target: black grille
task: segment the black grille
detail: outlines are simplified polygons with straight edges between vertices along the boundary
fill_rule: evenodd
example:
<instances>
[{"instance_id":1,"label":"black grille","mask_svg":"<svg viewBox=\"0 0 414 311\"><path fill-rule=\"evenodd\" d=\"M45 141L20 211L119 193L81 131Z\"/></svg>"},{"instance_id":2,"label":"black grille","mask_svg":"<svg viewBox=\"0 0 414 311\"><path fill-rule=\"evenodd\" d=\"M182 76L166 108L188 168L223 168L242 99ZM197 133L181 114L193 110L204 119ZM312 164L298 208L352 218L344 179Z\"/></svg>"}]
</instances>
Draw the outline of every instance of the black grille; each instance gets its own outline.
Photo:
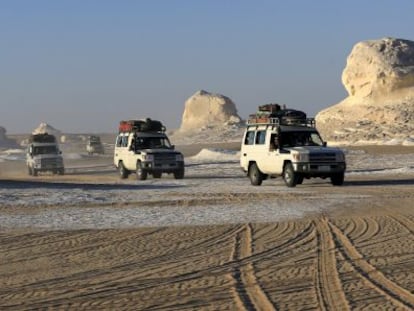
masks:
<instances>
[{"instance_id":1,"label":"black grille","mask_svg":"<svg viewBox=\"0 0 414 311\"><path fill-rule=\"evenodd\" d=\"M60 163L61 164L59 160L54 158L49 158L51 159L45 158L47 159L41 159L41 167L44 168L54 168L58 167L58 163L60 167Z\"/></svg>"},{"instance_id":2,"label":"black grille","mask_svg":"<svg viewBox=\"0 0 414 311\"><path fill-rule=\"evenodd\" d=\"M172 162L176 162L176 154L172 153L155 153L154 156L154 160L156 163L159 162L165 163Z\"/></svg>"},{"instance_id":3,"label":"black grille","mask_svg":"<svg viewBox=\"0 0 414 311\"><path fill-rule=\"evenodd\" d=\"M336 157L335 153L321 153L317 152L319 153L311 153L309 154L309 158L310 162L334 162L336 161Z\"/></svg>"}]
</instances>

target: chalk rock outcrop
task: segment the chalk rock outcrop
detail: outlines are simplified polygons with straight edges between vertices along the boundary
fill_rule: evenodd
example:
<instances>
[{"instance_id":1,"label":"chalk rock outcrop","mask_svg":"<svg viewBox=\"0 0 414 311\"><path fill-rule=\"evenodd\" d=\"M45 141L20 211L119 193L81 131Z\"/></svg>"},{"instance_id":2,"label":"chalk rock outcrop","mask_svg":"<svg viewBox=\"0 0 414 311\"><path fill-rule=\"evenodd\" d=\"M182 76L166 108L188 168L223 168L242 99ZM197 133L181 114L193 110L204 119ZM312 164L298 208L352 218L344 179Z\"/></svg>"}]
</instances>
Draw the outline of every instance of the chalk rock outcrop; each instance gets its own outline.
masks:
<instances>
[{"instance_id":1,"label":"chalk rock outcrop","mask_svg":"<svg viewBox=\"0 0 414 311\"><path fill-rule=\"evenodd\" d=\"M42 134L47 133L52 135L59 136L61 133L61 131L57 129L46 123L42 122L37 128L33 130L32 134Z\"/></svg>"},{"instance_id":2,"label":"chalk rock outcrop","mask_svg":"<svg viewBox=\"0 0 414 311\"><path fill-rule=\"evenodd\" d=\"M219 94L214 94L201 90L192 95L185 103L185 108L180 129L181 132L199 130L203 128L222 126L240 123L241 121L240 117L238 116L236 106L230 98Z\"/></svg>"},{"instance_id":3,"label":"chalk rock outcrop","mask_svg":"<svg viewBox=\"0 0 414 311\"><path fill-rule=\"evenodd\" d=\"M360 42L354 46L351 53L347 59L347 65L342 74L342 81L350 96L360 97L373 96L382 96L399 89L414 86L414 42L400 39L385 38L380 40L375 40Z\"/></svg>"},{"instance_id":4,"label":"chalk rock outcrop","mask_svg":"<svg viewBox=\"0 0 414 311\"><path fill-rule=\"evenodd\" d=\"M379 40L364 41L356 44L347 59L347 64L342 75L342 82L349 95L346 99L339 103L322 111L316 116L317 126L323 137L329 141L338 141L346 143L367 142L384 142L397 139L403 143L413 141L414 135L414 42L402 39L384 38Z\"/></svg>"}]
</instances>

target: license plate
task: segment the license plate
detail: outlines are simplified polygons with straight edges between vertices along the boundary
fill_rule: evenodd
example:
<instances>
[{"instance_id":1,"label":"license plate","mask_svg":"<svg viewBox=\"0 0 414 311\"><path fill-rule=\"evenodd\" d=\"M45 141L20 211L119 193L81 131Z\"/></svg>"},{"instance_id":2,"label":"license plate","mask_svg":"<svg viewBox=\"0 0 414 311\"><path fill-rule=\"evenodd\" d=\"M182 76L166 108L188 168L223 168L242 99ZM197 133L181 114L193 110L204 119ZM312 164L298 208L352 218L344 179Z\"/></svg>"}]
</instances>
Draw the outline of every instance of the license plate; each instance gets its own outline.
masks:
<instances>
[{"instance_id":1,"label":"license plate","mask_svg":"<svg viewBox=\"0 0 414 311\"><path fill-rule=\"evenodd\" d=\"M330 171L330 166L326 165L322 165L324 166L319 166L318 169L320 171Z\"/></svg>"}]
</instances>

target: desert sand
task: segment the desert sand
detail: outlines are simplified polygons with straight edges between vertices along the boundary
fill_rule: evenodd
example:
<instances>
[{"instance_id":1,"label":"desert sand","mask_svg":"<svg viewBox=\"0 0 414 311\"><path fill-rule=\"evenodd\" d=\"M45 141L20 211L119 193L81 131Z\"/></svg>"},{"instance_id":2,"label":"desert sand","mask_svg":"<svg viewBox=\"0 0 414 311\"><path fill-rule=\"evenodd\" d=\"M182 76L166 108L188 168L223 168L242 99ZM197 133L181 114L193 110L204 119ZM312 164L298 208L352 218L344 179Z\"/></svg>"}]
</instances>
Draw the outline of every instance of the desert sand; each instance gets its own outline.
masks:
<instances>
[{"instance_id":1,"label":"desert sand","mask_svg":"<svg viewBox=\"0 0 414 311\"><path fill-rule=\"evenodd\" d=\"M288 218L280 221L242 222L227 224L158 226L98 229L72 229L46 230L36 227L0 228L0 310L63 309L68 310L414 310L414 174L401 174L391 172L383 175L358 174L346 176L344 187L334 187L326 182L305 183L288 192L279 181L269 181L267 186L243 193L227 193L218 189L215 194L198 192L187 194L188 199L176 202L183 211L192 207L209 203L241 205L245 203L264 205L272 203L306 205L310 201L317 206L320 198L332 198L331 208L309 212L305 216ZM40 176L37 182L93 183L97 181L111 183L117 180L117 174L111 171L98 174L80 173L75 171L62 177L52 176ZM359 147L368 156L403 154L414 156L414 148L397 146ZM5 215L23 214L28 215L57 208L57 206L0 207L0 225ZM3 167L2 184L33 181L23 173L14 176ZM153 204L151 200L131 203L138 208ZM188 154L197 154L194 146L184 148ZM126 209L130 203L125 202L112 208ZM209 183L207 179L197 178L197 182ZM98 212L101 206L89 205ZM104 164L109 158L99 160Z\"/></svg>"}]
</instances>

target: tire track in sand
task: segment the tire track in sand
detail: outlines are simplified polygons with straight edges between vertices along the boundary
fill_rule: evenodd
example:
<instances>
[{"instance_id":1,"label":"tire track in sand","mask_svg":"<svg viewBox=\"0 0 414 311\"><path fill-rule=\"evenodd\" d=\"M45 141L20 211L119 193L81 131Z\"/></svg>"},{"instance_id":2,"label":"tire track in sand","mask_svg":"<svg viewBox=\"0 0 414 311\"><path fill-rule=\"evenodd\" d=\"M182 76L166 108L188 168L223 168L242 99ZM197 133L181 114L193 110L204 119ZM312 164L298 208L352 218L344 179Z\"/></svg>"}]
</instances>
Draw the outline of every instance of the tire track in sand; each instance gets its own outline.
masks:
<instances>
[{"instance_id":1,"label":"tire track in sand","mask_svg":"<svg viewBox=\"0 0 414 311\"><path fill-rule=\"evenodd\" d=\"M396 215L392 216L388 216L397 222L402 226L409 232L412 234L414 234L414 230L411 228L414 228L414 221L411 220L407 217L403 217L400 215Z\"/></svg>"},{"instance_id":2,"label":"tire track in sand","mask_svg":"<svg viewBox=\"0 0 414 311\"><path fill-rule=\"evenodd\" d=\"M237 306L241 310L276 310L273 304L260 285L256 276L254 266L252 261L245 264L235 267L232 276L235 282L235 288L233 288ZM235 243L233 251L231 255L233 261L237 261L252 256L252 228L250 224L246 224L244 229L237 234L235 238Z\"/></svg>"},{"instance_id":3,"label":"tire track in sand","mask_svg":"<svg viewBox=\"0 0 414 311\"><path fill-rule=\"evenodd\" d=\"M315 281L316 281L316 289L319 306L322 310L350 310L349 305L346 299L337 270L335 251L335 243L326 218L321 219L316 221L317 234L318 246L319 244L317 259L318 257Z\"/></svg>"},{"instance_id":4,"label":"tire track in sand","mask_svg":"<svg viewBox=\"0 0 414 311\"><path fill-rule=\"evenodd\" d=\"M388 299L397 306L405 310L409 310L414 309L414 295L406 289L401 287L387 278L378 270L367 261L366 261L346 235L342 233L342 231L331 222L327 222L333 236L338 244L337 248L345 258L368 284L375 290Z\"/></svg>"},{"instance_id":5,"label":"tire track in sand","mask_svg":"<svg viewBox=\"0 0 414 311\"><path fill-rule=\"evenodd\" d=\"M286 260L298 256L290 250L309 244L314 240L315 232L313 223L310 224L296 234L281 243L263 251L246 256L248 251L252 252L251 246L246 253L245 248L236 248L236 242L246 239L245 235L250 232L247 245L252 242L251 233L251 227L245 229L245 225L238 225L227 231L225 239L232 238L231 245L233 245L229 261L208 267L196 266L194 270L183 271L170 276L154 278L142 278L141 273L117 274L121 272L128 272L142 265L142 261L111 267L111 271L115 271L115 275L109 276L110 282L106 278L107 269L103 271L100 269L88 271L88 280L85 284L81 280L85 278L85 273L78 273L62 278L54 279L42 284L42 288L50 288L54 291L41 299L33 299L37 294L31 294L32 299L24 300L30 303L32 310L46 305L51 308L66 304L69 298L67 294L73 292L69 289L77 288L77 294L70 297L72 303L85 304L92 300L96 304L113 299L109 297L127 295L148 290L155 290L160 287L198 279L206 277L217 277L226 276L231 284L229 290L234 292L233 299L239 299L239 310L245 309L243 302L239 297L237 289L248 288L245 292L256 293L245 286L239 272L240 288L235 287L237 279L233 278L234 271L243 271L244 267L252 267L257 262L275 257L279 260ZM15 288L14 294L22 295L22 289L32 291L36 288L40 290L38 282ZM272 310L277 308L270 303L269 308L265 304L254 306L252 302L251 311L255 306L258 310L265 309ZM2 298L12 294L9 290ZM246 268L248 273L254 270ZM167 256L167 264L169 259L175 259ZM211 255L203 252L206 257ZM259 290L266 296L259 286ZM252 286L258 286L256 282ZM99 279L104 276L104 280Z\"/></svg>"},{"instance_id":6,"label":"tire track in sand","mask_svg":"<svg viewBox=\"0 0 414 311\"><path fill-rule=\"evenodd\" d=\"M134 274L134 278L147 279L153 279L152 275L159 275L161 269L166 269L168 268L154 268L165 262L168 263L173 259L177 262L173 264L169 264L168 269L174 268L186 264L182 259L191 257L192 253L198 250L211 247L214 245L222 245L224 241L236 236L239 232L244 230L244 226L239 225L220 231L213 234L206 234L206 239L192 244L187 248L176 250L162 254L158 253L143 259L138 262L131 260L127 260L119 262L108 263L110 270L106 266L78 272L64 277L52 278L48 278L34 282L25 284L14 288L9 288L7 296L2 296L0 290L0 300L3 299L10 301L20 299L31 300L35 299L44 288L52 287L55 291L54 296L58 296L69 287L83 286L86 292L92 286L98 292L101 288L110 287L116 284L130 282L131 275L125 275L125 271L133 270L137 267L145 266L148 269L141 269L140 273ZM86 251L86 246L79 247L79 235L74 233L76 247L70 247L67 245L61 245L60 232L56 232L59 239L56 241L52 239L50 234L43 232L40 235L42 240L42 244L53 244L52 251L63 246L68 250L60 253L61 257L67 254L75 255L81 251ZM100 243L115 245L114 250L124 253L119 247L126 243L125 237L116 239L109 239ZM89 234L91 244L88 249L96 250L100 244L97 243L96 236L102 234L99 232L93 235ZM36 257L24 257L32 260L37 259L41 260L45 257L50 257L52 253L43 251L43 256L37 253ZM157 229L158 230L149 230L139 236L141 237L166 231ZM90 284L82 281L86 278L99 283ZM136 241L132 237L129 242ZM87 253L82 256L89 256ZM19 258L19 260L24 260L24 258Z\"/></svg>"}]
</instances>

